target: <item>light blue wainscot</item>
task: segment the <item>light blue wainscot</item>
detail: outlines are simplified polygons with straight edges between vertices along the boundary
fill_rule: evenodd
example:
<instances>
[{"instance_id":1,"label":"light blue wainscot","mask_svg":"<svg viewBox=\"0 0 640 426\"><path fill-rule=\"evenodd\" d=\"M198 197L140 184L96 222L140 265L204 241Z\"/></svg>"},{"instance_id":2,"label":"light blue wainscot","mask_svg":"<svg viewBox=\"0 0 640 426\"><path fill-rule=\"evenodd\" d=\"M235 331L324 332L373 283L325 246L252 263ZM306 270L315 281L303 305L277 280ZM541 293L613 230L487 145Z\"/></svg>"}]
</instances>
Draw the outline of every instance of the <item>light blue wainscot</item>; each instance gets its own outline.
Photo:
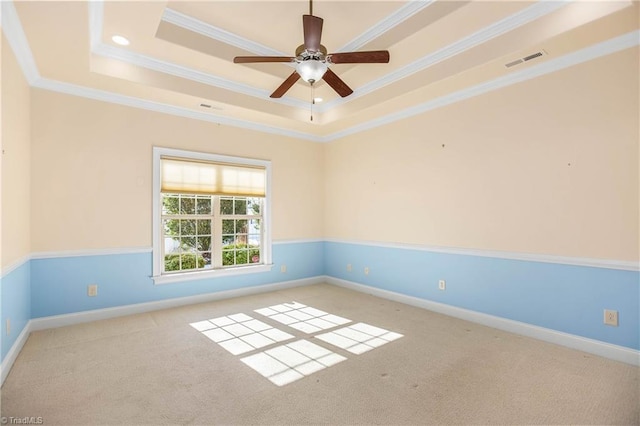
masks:
<instances>
[{"instance_id":1,"label":"light blue wainscot","mask_svg":"<svg viewBox=\"0 0 640 426\"><path fill-rule=\"evenodd\" d=\"M639 271L595 267L450 253L411 248L339 242L325 242L325 275L375 288L550 329L633 349L640 350L640 275ZM603 325L604 309L617 310L619 315L619 327ZM438 290L438 280L446 280L446 291ZM369 275L364 273L364 267L369 267ZM351 271L347 270L346 264L351 264Z\"/></svg>"},{"instance_id":2,"label":"light blue wainscot","mask_svg":"<svg viewBox=\"0 0 640 426\"><path fill-rule=\"evenodd\" d=\"M31 318L31 310L30 261L26 260L3 275L0 282L2 330L1 348L3 361L15 343L20 334L24 329ZM10 321L10 331L8 335L6 332L6 326L8 318Z\"/></svg>"},{"instance_id":3,"label":"light blue wainscot","mask_svg":"<svg viewBox=\"0 0 640 426\"><path fill-rule=\"evenodd\" d=\"M323 275L323 241L311 242L273 243L273 269L268 272L216 277L157 285L152 280L152 252L95 255L32 259L31 280L31 319L108 308L221 292L309 278ZM87 297L87 288L88 284L98 284L98 297ZM286 265L286 273L281 273L281 265Z\"/></svg>"}]
</instances>

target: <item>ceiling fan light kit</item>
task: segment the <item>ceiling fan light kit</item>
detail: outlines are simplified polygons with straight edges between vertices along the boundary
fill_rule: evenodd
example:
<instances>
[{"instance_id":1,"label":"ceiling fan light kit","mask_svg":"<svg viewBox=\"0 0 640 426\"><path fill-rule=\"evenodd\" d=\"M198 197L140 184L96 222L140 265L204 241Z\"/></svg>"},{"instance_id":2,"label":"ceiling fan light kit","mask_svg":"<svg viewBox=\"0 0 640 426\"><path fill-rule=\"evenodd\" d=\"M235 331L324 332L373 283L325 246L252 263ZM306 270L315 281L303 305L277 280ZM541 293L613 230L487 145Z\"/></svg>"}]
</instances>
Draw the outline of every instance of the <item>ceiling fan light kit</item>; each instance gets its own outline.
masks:
<instances>
[{"instance_id":1,"label":"ceiling fan light kit","mask_svg":"<svg viewBox=\"0 0 640 426\"><path fill-rule=\"evenodd\" d=\"M296 71L305 82L312 84L318 81L323 77L326 72L328 68L326 61L322 61L318 59L307 59L305 60L297 61L296 67Z\"/></svg>"},{"instance_id":2,"label":"ceiling fan light kit","mask_svg":"<svg viewBox=\"0 0 640 426\"><path fill-rule=\"evenodd\" d=\"M261 63L272 62L295 63L296 69L269 97L274 98L280 98L300 79L312 85L322 79L342 97L348 96L354 91L330 69L330 65L348 63L352 64L363 63L389 63L389 52L385 50L379 51L344 52L327 54L327 50L321 43L323 19L312 14L312 3L310 0L310 15L303 15L303 27L304 43L296 49L296 57L256 56L238 56L234 58L234 63Z\"/></svg>"}]
</instances>

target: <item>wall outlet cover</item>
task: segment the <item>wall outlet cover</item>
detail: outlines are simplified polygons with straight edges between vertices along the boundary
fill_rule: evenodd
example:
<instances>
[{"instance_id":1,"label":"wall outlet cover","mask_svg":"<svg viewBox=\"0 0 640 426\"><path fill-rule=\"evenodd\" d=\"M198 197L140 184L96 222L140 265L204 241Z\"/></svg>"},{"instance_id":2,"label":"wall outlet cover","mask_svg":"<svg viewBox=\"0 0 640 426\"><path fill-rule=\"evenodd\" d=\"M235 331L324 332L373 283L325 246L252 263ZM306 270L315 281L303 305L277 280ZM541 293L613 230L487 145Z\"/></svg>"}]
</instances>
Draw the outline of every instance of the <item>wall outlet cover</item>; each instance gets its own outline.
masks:
<instances>
[{"instance_id":1,"label":"wall outlet cover","mask_svg":"<svg viewBox=\"0 0 640 426\"><path fill-rule=\"evenodd\" d=\"M604 312L604 324L607 325L614 326L618 326L618 311L605 309Z\"/></svg>"}]
</instances>

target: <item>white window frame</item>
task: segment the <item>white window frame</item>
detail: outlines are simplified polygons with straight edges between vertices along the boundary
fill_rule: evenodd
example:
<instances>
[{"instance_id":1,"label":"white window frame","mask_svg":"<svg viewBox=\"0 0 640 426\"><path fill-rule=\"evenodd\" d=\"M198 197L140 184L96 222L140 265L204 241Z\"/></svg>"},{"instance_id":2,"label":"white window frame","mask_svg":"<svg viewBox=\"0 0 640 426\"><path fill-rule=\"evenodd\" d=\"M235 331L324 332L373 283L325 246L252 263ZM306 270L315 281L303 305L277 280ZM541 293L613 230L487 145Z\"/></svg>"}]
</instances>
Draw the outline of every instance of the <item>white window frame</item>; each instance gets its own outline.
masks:
<instances>
[{"instance_id":1,"label":"white window frame","mask_svg":"<svg viewBox=\"0 0 640 426\"><path fill-rule=\"evenodd\" d=\"M271 205L271 161L254 159L158 147L153 147L153 228L152 232L153 246L153 272L152 279L156 285L183 281L254 273L269 272L272 268ZM264 167L266 176L266 188L262 215L263 233L263 247L260 254L262 263L258 265L244 265L236 267L227 267L219 269L208 269L166 274L162 274L164 261L163 256L162 222L161 217L162 213L161 178L161 157L171 157L194 160L236 164L240 165Z\"/></svg>"}]
</instances>

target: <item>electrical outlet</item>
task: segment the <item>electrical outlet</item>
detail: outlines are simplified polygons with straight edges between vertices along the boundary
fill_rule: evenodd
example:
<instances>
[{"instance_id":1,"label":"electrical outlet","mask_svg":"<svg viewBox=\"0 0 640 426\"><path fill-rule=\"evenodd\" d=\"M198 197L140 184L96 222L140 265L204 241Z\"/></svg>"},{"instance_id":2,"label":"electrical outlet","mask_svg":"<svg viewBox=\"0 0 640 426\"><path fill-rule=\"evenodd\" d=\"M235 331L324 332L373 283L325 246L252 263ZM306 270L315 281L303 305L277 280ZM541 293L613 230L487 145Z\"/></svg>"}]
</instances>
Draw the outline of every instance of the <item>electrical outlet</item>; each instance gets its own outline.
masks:
<instances>
[{"instance_id":1,"label":"electrical outlet","mask_svg":"<svg viewBox=\"0 0 640 426\"><path fill-rule=\"evenodd\" d=\"M352 270L352 266L351 264L347 264L346 268L347 272L351 272Z\"/></svg>"},{"instance_id":2,"label":"electrical outlet","mask_svg":"<svg viewBox=\"0 0 640 426\"><path fill-rule=\"evenodd\" d=\"M98 285L96 284L89 284L87 288L87 295L91 297L93 297L97 296L98 290Z\"/></svg>"},{"instance_id":3,"label":"electrical outlet","mask_svg":"<svg viewBox=\"0 0 640 426\"><path fill-rule=\"evenodd\" d=\"M365 275L369 275L370 269L369 271L369 267L365 267L364 269L364 273Z\"/></svg>"},{"instance_id":4,"label":"electrical outlet","mask_svg":"<svg viewBox=\"0 0 640 426\"><path fill-rule=\"evenodd\" d=\"M280 269L281 271L281 273L286 273L287 271L287 266L283 264Z\"/></svg>"},{"instance_id":5,"label":"electrical outlet","mask_svg":"<svg viewBox=\"0 0 640 426\"><path fill-rule=\"evenodd\" d=\"M438 284L439 288L439 290L446 290L446 281L444 280L439 280Z\"/></svg>"},{"instance_id":6,"label":"electrical outlet","mask_svg":"<svg viewBox=\"0 0 640 426\"><path fill-rule=\"evenodd\" d=\"M11 327L10 318L7 318L6 321L6 335L10 335L11 329Z\"/></svg>"},{"instance_id":7,"label":"electrical outlet","mask_svg":"<svg viewBox=\"0 0 640 426\"><path fill-rule=\"evenodd\" d=\"M618 312L614 310L606 310L605 308L604 313L604 324L607 325L614 326L618 326Z\"/></svg>"}]
</instances>

